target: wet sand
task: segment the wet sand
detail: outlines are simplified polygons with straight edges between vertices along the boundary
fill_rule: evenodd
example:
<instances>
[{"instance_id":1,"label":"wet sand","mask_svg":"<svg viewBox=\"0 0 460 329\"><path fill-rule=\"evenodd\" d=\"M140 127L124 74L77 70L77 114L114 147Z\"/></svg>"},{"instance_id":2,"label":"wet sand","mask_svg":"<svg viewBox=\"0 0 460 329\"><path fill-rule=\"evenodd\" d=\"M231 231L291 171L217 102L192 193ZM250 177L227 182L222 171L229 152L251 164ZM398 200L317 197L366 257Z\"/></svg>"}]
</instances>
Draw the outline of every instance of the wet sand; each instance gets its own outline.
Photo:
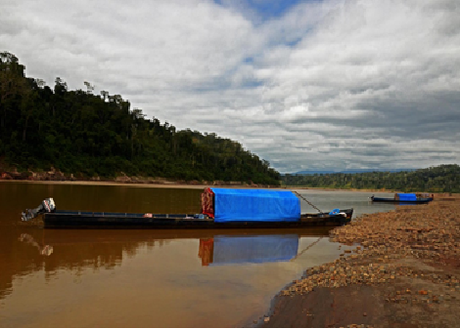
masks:
<instances>
[{"instance_id":1,"label":"wet sand","mask_svg":"<svg viewBox=\"0 0 460 329\"><path fill-rule=\"evenodd\" d=\"M349 253L344 253L336 261L308 269L302 278L291 283L274 298L270 314L260 319L258 326L265 327L460 327L460 196L439 196L429 205L405 206L398 206L395 211L362 216L349 225L331 230L331 240L347 245L355 245Z\"/></svg>"},{"instance_id":2,"label":"wet sand","mask_svg":"<svg viewBox=\"0 0 460 329\"><path fill-rule=\"evenodd\" d=\"M339 189L317 188L313 188L290 186L289 187L283 186L259 186L255 184L251 185L215 183L209 184L201 184L183 183L171 181L165 181L154 183L148 181L142 182L128 182L118 181L74 180L23 180L1 179L0 177L0 183L10 183L15 184L19 183L53 185L75 185L98 186L121 186L126 187L149 188L182 189L197 189L202 190L209 187L223 188L254 189L274 189L297 190L324 191L330 192L332 191L355 192L366 192L373 193L386 192L390 193L395 191L368 190L364 189L360 190L356 189Z\"/></svg>"},{"instance_id":3,"label":"wet sand","mask_svg":"<svg viewBox=\"0 0 460 329\"><path fill-rule=\"evenodd\" d=\"M4 180L0 179L0 182L11 183L15 184L19 183L38 184L43 184L48 185L52 184L57 185L82 185L105 186L130 186L134 187L155 188L163 188L198 189L203 189L211 185L189 184L183 184L174 182L152 183L144 183L142 182L136 183L113 181L87 181L77 180L73 181L67 180L60 181L44 180ZM239 188L248 187L246 186L241 186L231 185L232 187ZM219 185L212 185L217 187L221 185Z\"/></svg>"},{"instance_id":4,"label":"wet sand","mask_svg":"<svg viewBox=\"0 0 460 329\"><path fill-rule=\"evenodd\" d=\"M133 182L111 181L95 181L89 180L88 181L80 180L22 180L0 179L0 182L10 183L15 184L19 183L38 184L43 184L48 185L52 184L57 185L82 185L105 186L121 186L151 188L196 189L203 189L209 187L245 188L271 188L266 186L230 184L217 184L215 183L206 185L204 184L180 183L171 181L163 181L158 183L144 182ZM281 187L273 187L276 188L283 188Z\"/></svg>"},{"instance_id":5,"label":"wet sand","mask_svg":"<svg viewBox=\"0 0 460 329\"><path fill-rule=\"evenodd\" d=\"M119 178L110 181L100 180L72 180L66 179L62 180L30 179L2 179L0 176L0 182L11 183L26 183L37 184L72 185L84 185L107 186L127 186L149 188L199 189L203 189L209 187L238 188L268 188L294 190L329 191L358 192L381 193L394 193L399 191L381 189L377 190L373 189L350 189L328 188L309 187L299 186L271 186L252 184L253 185L234 183L227 184L224 182L218 181L208 184L162 180L142 179L134 179L127 177L127 179Z\"/></svg>"}]
</instances>

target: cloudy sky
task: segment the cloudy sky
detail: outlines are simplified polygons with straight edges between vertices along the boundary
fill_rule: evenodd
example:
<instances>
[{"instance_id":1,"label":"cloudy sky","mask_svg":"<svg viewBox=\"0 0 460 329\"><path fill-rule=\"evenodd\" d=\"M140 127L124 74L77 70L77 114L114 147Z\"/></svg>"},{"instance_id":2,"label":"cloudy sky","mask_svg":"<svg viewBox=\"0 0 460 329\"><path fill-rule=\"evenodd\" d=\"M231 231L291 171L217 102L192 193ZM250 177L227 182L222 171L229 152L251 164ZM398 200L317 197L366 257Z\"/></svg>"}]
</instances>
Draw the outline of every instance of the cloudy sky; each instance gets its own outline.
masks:
<instances>
[{"instance_id":1,"label":"cloudy sky","mask_svg":"<svg viewBox=\"0 0 460 329\"><path fill-rule=\"evenodd\" d=\"M95 94L103 90L130 100L132 108L140 108L149 120L154 116L175 126L179 130L188 129L211 133L240 142L246 149L269 161L274 168L283 173L303 170L420 168L460 162L460 1L456 0L295 1L271 0L195 0L107 1L18 0L0 2L0 50L14 53L26 67L26 76L43 79L52 88L56 77L62 78L71 89L85 89L84 80L95 86Z\"/></svg>"}]
</instances>

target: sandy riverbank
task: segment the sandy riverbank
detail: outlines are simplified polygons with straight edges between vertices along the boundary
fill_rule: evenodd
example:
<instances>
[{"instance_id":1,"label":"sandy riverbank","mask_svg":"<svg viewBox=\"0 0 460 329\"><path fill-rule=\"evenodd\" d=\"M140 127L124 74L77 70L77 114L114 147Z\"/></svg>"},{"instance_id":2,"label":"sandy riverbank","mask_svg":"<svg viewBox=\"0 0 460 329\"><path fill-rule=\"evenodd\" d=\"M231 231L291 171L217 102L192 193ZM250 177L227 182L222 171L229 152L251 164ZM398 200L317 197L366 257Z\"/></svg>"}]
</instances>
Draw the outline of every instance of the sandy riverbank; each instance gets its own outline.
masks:
<instances>
[{"instance_id":1,"label":"sandy riverbank","mask_svg":"<svg viewBox=\"0 0 460 329\"><path fill-rule=\"evenodd\" d=\"M339 260L307 270L302 278L288 285L274 300L271 314L261 320L261 327L460 327L460 196L438 196L437 200L428 205L402 206L391 212L368 215L359 218L349 225L331 230L331 238L335 241L348 245L352 244L356 246L351 253L344 253Z\"/></svg>"},{"instance_id":2,"label":"sandy riverbank","mask_svg":"<svg viewBox=\"0 0 460 329\"><path fill-rule=\"evenodd\" d=\"M241 182L236 182L214 181L208 182L192 181L170 180L163 178L144 177L134 176L130 177L123 174L111 180L106 180L99 177L94 177L91 179L85 179L74 177L74 175L66 175L60 171L53 169L49 171L37 173L36 172L20 173L16 170L8 172L0 169L0 182L5 182L43 184L79 185L93 185L116 186L148 187L153 188L184 188L203 189L210 186L219 187L246 188L269 188L273 186L255 184L253 183L249 184Z\"/></svg>"},{"instance_id":3,"label":"sandy riverbank","mask_svg":"<svg viewBox=\"0 0 460 329\"><path fill-rule=\"evenodd\" d=\"M200 189L204 189L205 187L209 187L209 185L193 184L184 184L172 182L156 183L128 183L113 181L77 181L79 180L71 181L63 181L29 180L0 180L0 183L18 183L37 184L70 185L84 185L107 186L126 186L150 188L169 188Z\"/></svg>"},{"instance_id":4,"label":"sandy riverbank","mask_svg":"<svg viewBox=\"0 0 460 329\"><path fill-rule=\"evenodd\" d=\"M252 185L244 184L226 184L222 182L214 182L209 184L191 183L187 183L171 181L151 182L148 181L144 182L128 182L118 181L78 180L22 180L0 179L0 183L4 182L7 183L49 184L60 185L85 185L108 186L124 186L131 187L154 188L195 189L203 189L209 187L245 188L271 188L278 189L301 190L334 191L353 191L351 190L330 189L320 188L316 188L296 187L292 186L288 187L278 186L269 186L253 184ZM355 191L370 192L378 192L380 191L366 190L357 190Z\"/></svg>"},{"instance_id":5,"label":"sandy riverbank","mask_svg":"<svg viewBox=\"0 0 460 329\"><path fill-rule=\"evenodd\" d=\"M203 189L207 187L247 188L268 188L294 190L302 190L323 191L328 192L332 191L355 192L366 192L373 193L386 192L391 193L395 191L386 190L356 189L339 189L325 188L307 187L285 186L269 186L253 184L254 185L242 184L226 184L222 182L214 182L209 184L193 183L187 183L171 181L152 182L148 181L142 182L109 181L93 180L32 180L26 179L22 180L18 179L0 179L0 183L4 182L7 183L18 183L41 184L68 185L87 185L110 186L127 186L149 188L166 188L189 189Z\"/></svg>"},{"instance_id":6,"label":"sandy riverbank","mask_svg":"<svg viewBox=\"0 0 460 329\"><path fill-rule=\"evenodd\" d=\"M183 183L179 182L167 181L157 183L143 182L131 182L109 181L93 181L71 180L56 181L48 180L0 180L0 183L12 183L17 184L17 183L57 185L83 185L106 186L122 186L129 187L152 188L187 189L203 189L207 187L218 187L241 188L282 188L280 187L272 187L252 185L226 184L217 183L207 184L209 185L201 184Z\"/></svg>"}]
</instances>

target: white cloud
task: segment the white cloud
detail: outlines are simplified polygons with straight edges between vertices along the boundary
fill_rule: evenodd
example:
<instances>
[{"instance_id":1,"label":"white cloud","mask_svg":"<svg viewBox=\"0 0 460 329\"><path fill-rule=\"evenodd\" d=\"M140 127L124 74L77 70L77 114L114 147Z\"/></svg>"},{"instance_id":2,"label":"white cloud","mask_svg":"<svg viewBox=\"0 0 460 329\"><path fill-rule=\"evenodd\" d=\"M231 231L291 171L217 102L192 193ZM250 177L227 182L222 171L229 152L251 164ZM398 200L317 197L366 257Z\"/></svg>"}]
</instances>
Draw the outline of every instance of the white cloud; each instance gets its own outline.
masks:
<instances>
[{"instance_id":1,"label":"white cloud","mask_svg":"<svg viewBox=\"0 0 460 329\"><path fill-rule=\"evenodd\" d=\"M242 142L245 147L270 162L280 171L287 172L310 168L423 167L445 163L460 163L460 156L456 143L459 137L460 41L460 4L456 1L343 1L301 2L279 17L265 21L243 2L234 5L195 0L142 2L134 5L121 1L104 2L92 1L65 2L54 0L43 2L20 0L0 3L0 49L14 53L27 68L27 74L53 85L55 77L62 77L72 89L84 88L83 81L89 81L99 90L106 90L130 100L133 107L141 107L148 118L154 116L177 127L210 132Z\"/></svg>"}]
</instances>

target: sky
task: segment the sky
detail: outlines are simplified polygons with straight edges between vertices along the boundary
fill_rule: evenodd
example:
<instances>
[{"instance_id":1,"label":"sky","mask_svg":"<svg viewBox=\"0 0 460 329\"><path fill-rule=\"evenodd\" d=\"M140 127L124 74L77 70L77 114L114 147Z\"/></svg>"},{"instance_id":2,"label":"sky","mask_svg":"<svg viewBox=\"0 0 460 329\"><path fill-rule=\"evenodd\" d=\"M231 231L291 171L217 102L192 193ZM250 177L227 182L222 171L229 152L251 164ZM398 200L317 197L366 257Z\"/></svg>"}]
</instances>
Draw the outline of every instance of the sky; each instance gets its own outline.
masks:
<instances>
[{"instance_id":1,"label":"sky","mask_svg":"<svg viewBox=\"0 0 460 329\"><path fill-rule=\"evenodd\" d=\"M308 170L423 168L460 162L460 0L380 0L376 1L340 0L306 1L246 0L164 0L143 1L115 0L107 1L89 0L1 1L0 6L0 51L12 52L26 68L26 76L44 80L52 88L56 77L63 79L71 90L86 90L85 81L93 85L95 95L107 90L111 95L119 94L131 103L131 109L141 108L147 119L155 118L175 126L177 130L190 129L238 141L246 149L266 160L282 174Z\"/></svg>"}]
</instances>

